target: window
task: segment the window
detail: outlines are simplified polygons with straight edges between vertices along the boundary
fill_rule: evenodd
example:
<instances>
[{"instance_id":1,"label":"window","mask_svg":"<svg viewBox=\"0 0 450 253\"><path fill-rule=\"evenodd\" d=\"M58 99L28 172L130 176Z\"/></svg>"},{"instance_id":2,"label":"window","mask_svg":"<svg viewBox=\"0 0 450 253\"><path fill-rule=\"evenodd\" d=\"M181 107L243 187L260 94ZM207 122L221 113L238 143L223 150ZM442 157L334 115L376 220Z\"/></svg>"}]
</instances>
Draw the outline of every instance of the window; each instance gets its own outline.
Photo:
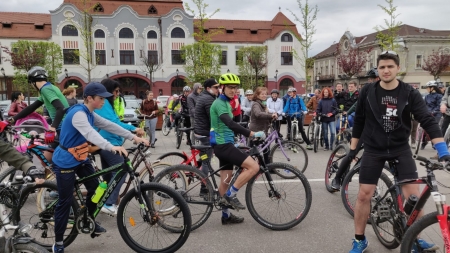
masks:
<instances>
[{"instance_id":1,"label":"window","mask_svg":"<svg viewBox=\"0 0 450 253\"><path fill-rule=\"evenodd\" d=\"M95 50L95 54L96 60L97 65L106 65L106 50Z\"/></svg>"},{"instance_id":2,"label":"window","mask_svg":"<svg viewBox=\"0 0 450 253\"><path fill-rule=\"evenodd\" d=\"M329 69L327 65L326 68L326 74L329 75Z\"/></svg>"},{"instance_id":3,"label":"window","mask_svg":"<svg viewBox=\"0 0 450 253\"><path fill-rule=\"evenodd\" d=\"M2 27L5 28L11 28L12 26L12 24L10 23L2 23Z\"/></svg>"},{"instance_id":4,"label":"window","mask_svg":"<svg viewBox=\"0 0 450 253\"><path fill-rule=\"evenodd\" d=\"M63 56L64 64L67 65L74 65L79 64L79 62L78 49L63 49Z\"/></svg>"},{"instance_id":5,"label":"window","mask_svg":"<svg viewBox=\"0 0 450 253\"><path fill-rule=\"evenodd\" d=\"M422 55L416 55L416 68L422 68Z\"/></svg>"},{"instance_id":6,"label":"window","mask_svg":"<svg viewBox=\"0 0 450 253\"><path fill-rule=\"evenodd\" d=\"M157 39L157 33L156 32L152 30L153 31L149 31L147 34L147 38L150 39Z\"/></svg>"},{"instance_id":7,"label":"window","mask_svg":"<svg viewBox=\"0 0 450 253\"><path fill-rule=\"evenodd\" d=\"M39 25L35 24L35 29L39 30L43 30L44 29L44 25Z\"/></svg>"},{"instance_id":8,"label":"window","mask_svg":"<svg viewBox=\"0 0 450 253\"><path fill-rule=\"evenodd\" d=\"M182 57L182 54L180 50L172 50L172 65L177 65L184 64L185 62Z\"/></svg>"},{"instance_id":9,"label":"window","mask_svg":"<svg viewBox=\"0 0 450 253\"><path fill-rule=\"evenodd\" d=\"M251 30L251 34L257 34L257 30Z\"/></svg>"},{"instance_id":10,"label":"window","mask_svg":"<svg viewBox=\"0 0 450 253\"><path fill-rule=\"evenodd\" d=\"M105 32L103 30L99 29L97 29L94 33L94 38L105 38Z\"/></svg>"},{"instance_id":11,"label":"window","mask_svg":"<svg viewBox=\"0 0 450 253\"><path fill-rule=\"evenodd\" d=\"M222 51L221 63L219 64L223 65L227 65L227 51Z\"/></svg>"},{"instance_id":12,"label":"window","mask_svg":"<svg viewBox=\"0 0 450 253\"><path fill-rule=\"evenodd\" d=\"M134 65L134 51L132 50L121 50L120 53L120 64L123 65Z\"/></svg>"},{"instance_id":13,"label":"window","mask_svg":"<svg viewBox=\"0 0 450 253\"><path fill-rule=\"evenodd\" d=\"M148 10L148 14L157 14L157 10L152 4Z\"/></svg>"},{"instance_id":14,"label":"window","mask_svg":"<svg viewBox=\"0 0 450 253\"><path fill-rule=\"evenodd\" d=\"M331 65L331 75L335 76L334 75L334 65Z\"/></svg>"},{"instance_id":15,"label":"window","mask_svg":"<svg viewBox=\"0 0 450 253\"><path fill-rule=\"evenodd\" d=\"M239 50L237 50L236 53L236 65L240 64L239 63L239 61L243 61L243 56L240 52L239 54Z\"/></svg>"},{"instance_id":16,"label":"window","mask_svg":"<svg viewBox=\"0 0 450 253\"><path fill-rule=\"evenodd\" d=\"M226 30L227 35L228 34L232 34L233 32L233 30Z\"/></svg>"},{"instance_id":17,"label":"window","mask_svg":"<svg viewBox=\"0 0 450 253\"><path fill-rule=\"evenodd\" d=\"M94 12L104 12L104 10L101 4L99 3L97 3L94 8L94 10L93 8Z\"/></svg>"},{"instance_id":18,"label":"window","mask_svg":"<svg viewBox=\"0 0 450 253\"><path fill-rule=\"evenodd\" d=\"M208 33L210 31L207 29L202 30L205 32L203 33Z\"/></svg>"},{"instance_id":19,"label":"window","mask_svg":"<svg viewBox=\"0 0 450 253\"><path fill-rule=\"evenodd\" d=\"M129 28L122 28L119 33L119 38L134 38L134 34L132 30Z\"/></svg>"},{"instance_id":20,"label":"window","mask_svg":"<svg viewBox=\"0 0 450 253\"><path fill-rule=\"evenodd\" d=\"M78 31L76 27L72 25L67 25L63 27L62 32L62 36L78 36Z\"/></svg>"},{"instance_id":21,"label":"window","mask_svg":"<svg viewBox=\"0 0 450 253\"><path fill-rule=\"evenodd\" d=\"M284 33L281 38L281 41L284 42L293 42L293 38L292 35L291 35L288 33Z\"/></svg>"},{"instance_id":22,"label":"window","mask_svg":"<svg viewBox=\"0 0 450 253\"><path fill-rule=\"evenodd\" d=\"M159 64L158 63L158 51L149 50L148 53L148 62L153 65Z\"/></svg>"},{"instance_id":23,"label":"window","mask_svg":"<svg viewBox=\"0 0 450 253\"><path fill-rule=\"evenodd\" d=\"M293 57L291 52L281 52L281 65L293 65Z\"/></svg>"},{"instance_id":24,"label":"window","mask_svg":"<svg viewBox=\"0 0 450 253\"><path fill-rule=\"evenodd\" d=\"M177 27L173 29L171 33L171 38L185 38L185 34L184 30L178 27Z\"/></svg>"}]
</instances>

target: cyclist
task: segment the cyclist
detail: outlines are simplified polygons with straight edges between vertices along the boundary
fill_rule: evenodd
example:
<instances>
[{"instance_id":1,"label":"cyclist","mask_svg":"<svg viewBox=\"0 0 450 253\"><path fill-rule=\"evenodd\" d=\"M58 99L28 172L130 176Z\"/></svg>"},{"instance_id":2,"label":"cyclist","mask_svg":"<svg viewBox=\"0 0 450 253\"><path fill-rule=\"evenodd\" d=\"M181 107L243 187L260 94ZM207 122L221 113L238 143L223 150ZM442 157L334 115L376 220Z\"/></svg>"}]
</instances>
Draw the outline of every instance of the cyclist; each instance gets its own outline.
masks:
<instances>
[{"instance_id":1,"label":"cyclist","mask_svg":"<svg viewBox=\"0 0 450 253\"><path fill-rule=\"evenodd\" d=\"M245 92L245 98L242 99L242 102L241 107L243 112L242 121L245 122L249 122L250 118L252 105L253 103L252 99L253 95L253 90L249 89L246 91Z\"/></svg>"},{"instance_id":2,"label":"cyclist","mask_svg":"<svg viewBox=\"0 0 450 253\"><path fill-rule=\"evenodd\" d=\"M316 89L314 92L314 96L309 100L306 106L310 111L316 111L317 109L318 104L321 99L321 91L320 89Z\"/></svg>"},{"instance_id":3,"label":"cyclist","mask_svg":"<svg viewBox=\"0 0 450 253\"><path fill-rule=\"evenodd\" d=\"M432 81L427 82L427 91L429 94L425 96L425 103L428 109L429 113L435 118L436 122L439 122L442 116L442 114L440 111L440 105L442 101L442 94L440 90L437 86L438 83L436 81L432 80ZM424 149L428 142L426 139L426 135L424 133L421 146L422 151ZM431 157L435 159L439 157L435 156L437 157Z\"/></svg>"},{"instance_id":4,"label":"cyclist","mask_svg":"<svg viewBox=\"0 0 450 253\"><path fill-rule=\"evenodd\" d=\"M173 96L172 97L168 99L168 104L166 109L168 110L166 112L167 114L174 112L172 113L179 112L180 108L181 108L181 104L179 103L175 106L172 105L177 101L179 97L177 94L173 94ZM173 123L174 125L174 116L171 113L170 117L171 126L170 124L170 131L172 128Z\"/></svg>"},{"instance_id":5,"label":"cyclist","mask_svg":"<svg viewBox=\"0 0 450 253\"><path fill-rule=\"evenodd\" d=\"M341 82L337 82L336 85L336 89L334 91L334 97L336 101L339 108L340 108L341 105L344 105L345 101L344 102L344 97L345 91L343 90L343 86Z\"/></svg>"},{"instance_id":6,"label":"cyclist","mask_svg":"<svg viewBox=\"0 0 450 253\"><path fill-rule=\"evenodd\" d=\"M321 118L322 124L323 134L325 144L324 151L333 150L333 145L336 133L335 120L335 116L337 113L337 105L336 101L333 97L333 94L330 88L325 88L322 90L321 97L322 99L319 101L316 112L327 116ZM328 128L330 131L330 140L328 140Z\"/></svg>"},{"instance_id":7,"label":"cyclist","mask_svg":"<svg viewBox=\"0 0 450 253\"><path fill-rule=\"evenodd\" d=\"M397 168L398 180L418 178L417 170L408 141L411 125L411 113L415 117L430 136L438 152L440 161L450 161L450 156L438 125L428 111L420 93L409 85L395 78L400 70L398 54L392 51L384 51L377 57L377 65L381 80L364 86L357 103L349 157L355 159L357 146L360 139L364 142L365 150L362 156L359 178L360 186L356 204L354 221L355 227L355 236L351 253L357 253L365 251L369 244L365 237L364 232L370 211L370 202L373 195L385 161L394 159L399 161ZM419 186L415 184L410 184L402 187L404 199L408 199L411 194L419 195ZM422 248L428 249L434 246L419 238L418 242Z\"/></svg>"},{"instance_id":8,"label":"cyclist","mask_svg":"<svg viewBox=\"0 0 450 253\"><path fill-rule=\"evenodd\" d=\"M277 131L280 138L283 138L283 136L280 132L282 116L281 116L283 112L283 102L281 98L278 98L279 94L279 92L276 88L271 91L271 95L272 96L267 99L267 103L268 111L271 113L277 113L278 117L274 122L273 125L274 125L274 129Z\"/></svg>"},{"instance_id":9,"label":"cyclist","mask_svg":"<svg viewBox=\"0 0 450 253\"><path fill-rule=\"evenodd\" d=\"M189 114L192 127L195 123L194 124L195 116L195 108L197 99L203 89L202 85L199 83L194 83L193 88L193 92L190 94L188 96L187 102L189 110Z\"/></svg>"},{"instance_id":10,"label":"cyclist","mask_svg":"<svg viewBox=\"0 0 450 253\"><path fill-rule=\"evenodd\" d=\"M228 73L220 76L219 82L222 86L222 94L213 103L210 109L211 127L210 136L211 145L214 146L214 153L219 160L221 167L226 165L226 169L220 171L220 179L219 194L224 197L220 202L226 206L230 206L237 210L246 208L240 202L236 196L238 190L248 182L252 177L258 173L259 169L259 164L247 154L241 151L234 146L234 132L240 133L247 137L265 138L264 132L259 132L255 133L241 126L233 121L232 107L229 101L234 99L236 91L239 87L240 83L239 77L234 74ZM222 224L240 223L244 221L244 218L233 215L227 207L222 208ZM233 165L239 166L245 168L237 178L233 185L227 186L232 177Z\"/></svg>"},{"instance_id":11,"label":"cyclist","mask_svg":"<svg viewBox=\"0 0 450 253\"><path fill-rule=\"evenodd\" d=\"M190 94L191 90L192 89L188 86L184 86L186 87L183 87L183 95L180 96L178 100L175 101L172 105L171 109L173 110L179 104L181 104L181 110L179 113L175 113L174 120L174 126L177 126L179 121L183 116L184 120L184 127L186 128L190 128L191 124L189 114L189 109L187 101L188 95ZM191 140L190 131L187 131L187 140L186 145L190 146L191 144L192 146Z\"/></svg>"},{"instance_id":12,"label":"cyclist","mask_svg":"<svg viewBox=\"0 0 450 253\"><path fill-rule=\"evenodd\" d=\"M121 146L114 146L102 137L93 127L94 126L106 131L116 134L124 138L138 142L144 142L145 140L138 137L114 123L99 116L93 110L100 109L103 105L106 97L112 96L101 83L89 83L84 90L84 104L77 104L68 109L66 117L61 127L61 133L59 146L55 150L53 160L53 170L56 175L59 199L55 209L55 243L52 248L53 252L64 253L63 239L67 224L70 212L70 207L73 200L73 193L76 176L85 177L94 173L94 169L87 156L87 140L100 148L100 149L127 155L127 151ZM90 180L84 184L87 190L86 203L90 216L92 216L96 206L91 200L98 184L98 180ZM95 222L94 236L105 233L105 229Z\"/></svg>"},{"instance_id":13,"label":"cyclist","mask_svg":"<svg viewBox=\"0 0 450 253\"><path fill-rule=\"evenodd\" d=\"M54 140L59 138L60 126L65 114L65 108L69 107L68 101L59 88L47 81L48 79L47 73L43 67L36 66L27 72L28 77L28 81L35 89L39 91L39 97L35 102L24 109L14 117L10 118L10 122L12 123L27 116L43 105L45 105L51 119L52 119L52 123L45 135L45 142L53 148L57 148L58 143ZM45 151L44 155L50 163L52 159L52 153Z\"/></svg>"},{"instance_id":14,"label":"cyclist","mask_svg":"<svg viewBox=\"0 0 450 253\"><path fill-rule=\"evenodd\" d=\"M124 118L125 109L126 105L125 99L122 93L121 94L119 90L119 93L117 97L115 98L114 103L114 109L120 120L123 120Z\"/></svg>"},{"instance_id":15,"label":"cyclist","mask_svg":"<svg viewBox=\"0 0 450 253\"><path fill-rule=\"evenodd\" d=\"M205 145L209 146L210 144L209 136L211 123L210 110L211 106L218 95L219 84L214 78L210 78L205 81L203 86L205 90L201 92L197 99L194 116L194 134L196 139L200 141L201 145ZM203 161L201 170L208 176L209 170L209 163ZM201 186L200 195L208 194L206 186L202 184ZM212 150L211 148L207 154L208 161L212 156ZM202 153L201 156L205 154Z\"/></svg>"},{"instance_id":16,"label":"cyclist","mask_svg":"<svg viewBox=\"0 0 450 253\"><path fill-rule=\"evenodd\" d=\"M347 91L344 95L344 112L347 112L357 101L359 97L359 92L356 88L356 82L352 80L348 84L348 93ZM348 123L349 127L352 127L353 126L353 122L354 114L348 114Z\"/></svg>"},{"instance_id":17,"label":"cyclist","mask_svg":"<svg viewBox=\"0 0 450 253\"><path fill-rule=\"evenodd\" d=\"M290 90L292 95L288 98L285 106L284 107L283 111L287 116L287 130L288 134L287 136L288 140L292 140L290 135L291 133L292 117L296 117L298 121L298 122L302 122L302 115L298 114L294 115L294 113L302 113L302 111L305 116L307 112L307 109L303 101L296 93L297 92L296 88L291 88ZM312 150L311 142L310 141L306 135L304 131L303 126L299 126L298 129L299 130L301 134L303 139L307 145L306 148L310 150Z\"/></svg>"},{"instance_id":18,"label":"cyclist","mask_svg":"<svg viewBox=\"0 0 450 253\"><path fill-rule=\"evenodd\" d=\"M233 116L233 120L236 122L241 122L242 118L241 102L240 93L239 95L240 91L238 89L233 99L230 100L230 104L232 109Z\"/></svg>"}]
</instances>

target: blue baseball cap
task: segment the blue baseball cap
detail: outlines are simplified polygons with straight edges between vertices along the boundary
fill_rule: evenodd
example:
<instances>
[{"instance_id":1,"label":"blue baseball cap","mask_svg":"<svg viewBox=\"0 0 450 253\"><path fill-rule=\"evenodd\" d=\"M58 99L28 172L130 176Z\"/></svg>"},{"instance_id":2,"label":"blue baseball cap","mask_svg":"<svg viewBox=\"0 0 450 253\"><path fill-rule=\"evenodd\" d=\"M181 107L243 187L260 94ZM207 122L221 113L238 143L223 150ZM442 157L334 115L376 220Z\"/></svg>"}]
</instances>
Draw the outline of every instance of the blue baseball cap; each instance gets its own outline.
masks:
<instances>
[{"instance_id":1,"label":"blue baseball cap","mask_svg":"<svg viewBox=\"0 0 450 253\"><path fill-rule=\"evenodd\" d=\"M96 82L92 82L94 83L90 83L85 87L84 92L84 97L91 96L96 96L105 97L103 98L114 96L106 90L105 86L100 83Z\"/></svg>"}]
</instances>

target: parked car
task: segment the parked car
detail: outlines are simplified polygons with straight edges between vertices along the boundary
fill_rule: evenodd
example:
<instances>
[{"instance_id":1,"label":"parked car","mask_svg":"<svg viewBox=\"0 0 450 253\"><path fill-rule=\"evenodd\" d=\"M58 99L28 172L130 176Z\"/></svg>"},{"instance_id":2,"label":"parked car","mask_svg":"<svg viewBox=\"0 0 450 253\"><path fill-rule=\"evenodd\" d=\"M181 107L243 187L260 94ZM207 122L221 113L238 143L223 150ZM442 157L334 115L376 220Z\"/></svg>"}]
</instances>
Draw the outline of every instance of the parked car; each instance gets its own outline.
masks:
<instances>
[{"instance_id":1,"label":"parked car","mask_svg":"<svg viewBox=\"0 0 450 253\"><path fill-rule=\"evenodd\" d=\"M167 100L168 100L170 96L158 96L156 100L158 105L158 109L159 107L160 109L164 107L165 105L166 107Z\"/></svg>"},{"instance_id":2,"label":"parked car","mask_svg":"<svg viewBox=\"0 0 450 253\"><path fill-rule=\"evenodd\" d=\"M139 120L137 117L136 109L140 108L140 104L142 103L142 100L133 100L129 99L131 100L126 100L126 105L125 109L123 122L127 123L131 123L132 125L136 126L139 124Z\"/></svg>"}]
</instances>

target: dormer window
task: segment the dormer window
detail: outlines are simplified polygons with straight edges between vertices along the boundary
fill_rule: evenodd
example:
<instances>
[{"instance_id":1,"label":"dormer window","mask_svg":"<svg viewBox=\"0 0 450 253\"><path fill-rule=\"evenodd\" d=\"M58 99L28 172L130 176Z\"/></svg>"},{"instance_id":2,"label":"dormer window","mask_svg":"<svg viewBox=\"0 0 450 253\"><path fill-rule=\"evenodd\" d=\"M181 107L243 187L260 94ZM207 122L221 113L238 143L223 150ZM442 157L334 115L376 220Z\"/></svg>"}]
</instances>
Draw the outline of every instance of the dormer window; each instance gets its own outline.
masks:
<instances>
[{"instance_id":1,"label":"dormer window","mask_svg":"<svg viewBox=\"0 0 450 253\"><path fill-rule=\"evenodd\" d=\"M44 28L44 24L35 24L35 29L39 30L43 30Z\"/></svg>"},{"instance_id":2,"label":"dormer window","mask_svg":"<svg viewBox=\"0 0 450 253\"><path fill-rule=\"evenodd\" d=\"M228 34L232 34L233 32L233 30L231 29L227 29L226 32Z\"/></svg>"},{"instance_id":3,"label":"dormer window","mask_svg":"<svg viewBox=\"0 0 450 253\"><path fill-rule=\"evenodd\" d=\"M99 3L97 3L94 8L94 10L93 8L94 12L104 12L104 10L103 6Z\"/></svg>"},{"instance_id":4,"label":"dormer window","mask_svg":"<svg viewBox=\"0 0 450 253\"><path fill-rule=\"evenodd\" d=\"M152 4L148 10L148 14L157 14L157 10Z\"/></svg>"},{"instance_id":5,"label":"dormer window","mask_svg":"<svg viewBox=\"0 0 450 253\"><path fill-rule=\"evenodd\" d=\"M251 30L251 32L250 30L251 34L257 34L257 30Z\"/></svg>"},{"instance_id":6,"label":"dormer window","mask_svg":"<svg viewBox=\"0 0 450 253\"><path fill-rule=\"evenodd\" d=\"M204 33L208 33L209 31L209 29L204 29L204 31L203 29Z\"/></svg>"},{"instance_id":7,"label":"dormer window","mask_svg":"<svg viewBox=\"0 0 450 253\"><path fill-rule=\"evenodd\" d=\"M6 23L2 23L2 27L5 28L11 28L12 27L12 23L8 23L4 22Z\"/></svg>"},{"instance_id":8,"label":"dormer window","mask_svg":"<svg viewBox=\"0 0 450 253\"><path fill-rule=\"evenodd\" d=\"M281 38L281 41L284 42L293 42L293 38L291 34L287 33L284 33Z\"/></svg>"}]
</instances>

